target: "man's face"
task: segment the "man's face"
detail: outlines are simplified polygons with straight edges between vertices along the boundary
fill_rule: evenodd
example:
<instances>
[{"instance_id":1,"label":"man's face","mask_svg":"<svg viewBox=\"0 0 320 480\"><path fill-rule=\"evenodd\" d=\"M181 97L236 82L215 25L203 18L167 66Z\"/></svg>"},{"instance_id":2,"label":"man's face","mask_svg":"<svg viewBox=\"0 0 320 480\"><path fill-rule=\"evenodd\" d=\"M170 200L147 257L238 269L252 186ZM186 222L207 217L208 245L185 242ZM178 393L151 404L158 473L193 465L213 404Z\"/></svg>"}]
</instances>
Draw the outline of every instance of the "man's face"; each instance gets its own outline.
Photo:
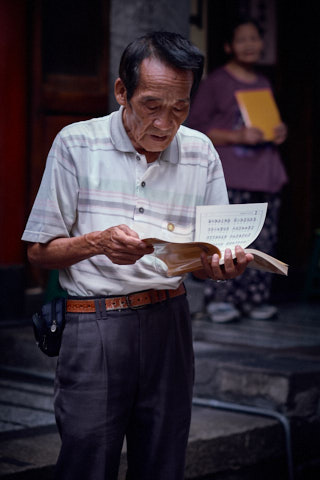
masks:
<instances>
[{"instance_id":1,"label":"man's face","mask_svg":"<svg viewBox=\"0 0 320 480\"><path fill-rule=\"evenodd\" d=\"M178 129L188 116L190 101L190 93L193 82L193 72L175 69L168 66L157 59L149 57L141 62L139 83L130 101L127 100L125 87L119 78L116 82L115 89L116 97L119 103L124 106L124 126L135 149L141 153L146 152L160 152L167 148L173 139Z\"/></svg>"}]
</instances>

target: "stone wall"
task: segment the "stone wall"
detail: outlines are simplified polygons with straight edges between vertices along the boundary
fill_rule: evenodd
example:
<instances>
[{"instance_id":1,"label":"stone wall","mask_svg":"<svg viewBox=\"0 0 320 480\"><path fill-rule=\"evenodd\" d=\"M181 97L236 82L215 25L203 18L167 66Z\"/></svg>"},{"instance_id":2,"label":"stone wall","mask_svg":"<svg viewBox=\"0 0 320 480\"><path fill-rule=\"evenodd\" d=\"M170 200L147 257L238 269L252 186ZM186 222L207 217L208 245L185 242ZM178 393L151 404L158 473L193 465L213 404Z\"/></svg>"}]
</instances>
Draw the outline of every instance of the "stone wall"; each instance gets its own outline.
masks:
<instances>
[{"instance_id":1,"label":"stone wall","mask_svg":"<svg viewBox=\"0 0 320 480\"><path fill-rule=\"evenodd\" d=\"M190 0L158 0L155 2L150 0L111 0L109 24L110 26L110 53L109 76L110 93L109 100L109 112L119 108L114 98L113 91L114 82L118 75L118 66L122 52L127 45L129 43L137 37L153 30L162 30L173 31L189 37Z\"/></svg>"}]
</instances>

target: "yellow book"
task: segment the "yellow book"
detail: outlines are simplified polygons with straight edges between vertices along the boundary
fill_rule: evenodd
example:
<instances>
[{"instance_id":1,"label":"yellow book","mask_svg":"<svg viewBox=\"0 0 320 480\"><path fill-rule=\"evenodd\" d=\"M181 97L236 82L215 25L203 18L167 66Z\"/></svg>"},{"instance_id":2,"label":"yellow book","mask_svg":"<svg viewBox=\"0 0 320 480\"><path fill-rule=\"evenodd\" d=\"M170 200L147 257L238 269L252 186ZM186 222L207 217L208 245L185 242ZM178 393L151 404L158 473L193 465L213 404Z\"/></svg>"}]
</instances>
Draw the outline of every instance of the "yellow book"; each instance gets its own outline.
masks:
<instances>
[{"instance_id":1,"label":"yellow book","mask_svg":"<svg viewBox=\"0 0 320 480\"><path fill-rule=\"evenodd\" d=\"M282 122L278 108L271 90L268 87L263 89L241 90L236 91L235 94L244 122L247 127L256 127L263 131L265 140L270 141L274 140L274 128Z\"/></svg>"}]
</instances>

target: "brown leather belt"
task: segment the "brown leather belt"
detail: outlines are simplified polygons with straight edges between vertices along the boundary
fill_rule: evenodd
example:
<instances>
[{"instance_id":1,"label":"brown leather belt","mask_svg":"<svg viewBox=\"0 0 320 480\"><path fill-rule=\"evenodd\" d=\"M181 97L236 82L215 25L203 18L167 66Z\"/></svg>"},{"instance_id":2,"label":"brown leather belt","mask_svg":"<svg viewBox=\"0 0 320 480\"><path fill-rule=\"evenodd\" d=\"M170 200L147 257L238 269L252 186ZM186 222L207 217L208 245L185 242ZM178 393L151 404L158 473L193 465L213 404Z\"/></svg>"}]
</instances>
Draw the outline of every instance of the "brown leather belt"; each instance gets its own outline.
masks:
<instances>
[{"instance_id":1,"label":"brown leather belt","mask_svg":"<svg viewBox=\"0 0 320 480\"><path fill-rule=\"evenodd\" d=\"M185 294L185 288L182 283L176 290L156 290L152 289L117 297L103 298L98 300L105 303L106 310L120 310L129 308L132 309L137 309L152 304L158 303L177 296ZM88 300L82 299L78 300L74 299L68 299L66 303L66 312L71 313L92 313L96 312L95 300L92 299Z\"/></svg>"}]
</instances>

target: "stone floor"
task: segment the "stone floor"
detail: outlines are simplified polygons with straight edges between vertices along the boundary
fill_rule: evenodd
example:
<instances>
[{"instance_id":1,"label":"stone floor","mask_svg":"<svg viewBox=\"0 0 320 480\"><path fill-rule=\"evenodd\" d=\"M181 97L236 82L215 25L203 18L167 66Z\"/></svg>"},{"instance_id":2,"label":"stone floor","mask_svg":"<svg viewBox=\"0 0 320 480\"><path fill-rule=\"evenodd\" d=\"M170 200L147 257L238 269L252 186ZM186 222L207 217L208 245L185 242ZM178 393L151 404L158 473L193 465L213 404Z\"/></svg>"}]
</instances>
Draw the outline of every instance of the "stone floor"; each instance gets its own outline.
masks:
<instances>
[{"instance_id":1,"label":"stone floor","mask_svg":"<svg viewBox=\"0 0 320 480\"><path fill-rule=\"evenodd\" d=\"M279 304L279 317L271 322L242 319L237 323L222 325L213 324L198 308L193 322L196 365L195 396L202 398L214 398L231 405L237 403L250 405L254 408L270 408L296 419L302 414L309 420L299 420L295 428L303 430L307 424L309 438L318 438L318 425L309 419L319 419L320 405L319 394L320 376L320 302L302 303L298 301ZM4 480L50 480L58 453L60 442L55 425L52 405L53 383L55 360L45 357L35 346L29 319L0 321L0 477ZM194 405L188 448L186 471L187 480L262 480L266 479L281 480L288 478L288 467L282 426L276 418ZM308 458L302 446L295 442L293 446L294 454L294 476L289 480L315 480L320 478L320 464L316 455ZM124 453L119 479L124 480L125 460Z\"/></svg>"}]
</instances>

